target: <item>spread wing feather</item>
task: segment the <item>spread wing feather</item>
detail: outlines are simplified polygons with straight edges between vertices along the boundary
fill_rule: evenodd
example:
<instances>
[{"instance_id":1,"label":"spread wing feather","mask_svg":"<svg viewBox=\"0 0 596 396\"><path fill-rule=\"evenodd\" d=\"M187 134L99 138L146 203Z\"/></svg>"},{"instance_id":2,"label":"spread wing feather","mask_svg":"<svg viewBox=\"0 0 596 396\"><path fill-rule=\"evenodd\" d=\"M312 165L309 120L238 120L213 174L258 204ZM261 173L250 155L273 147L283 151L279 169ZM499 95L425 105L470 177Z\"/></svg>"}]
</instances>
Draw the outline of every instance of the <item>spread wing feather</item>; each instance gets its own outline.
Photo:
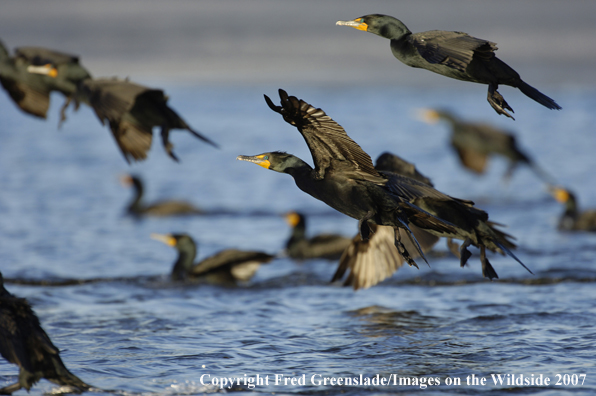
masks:
<instances>
[{"instance_id":1,"label":"spread wing feather","mask_svg":"<svg viewBox=\"0 0 596 396\"><path fill-rule=\"evenodd\" d=\"M304 138L312 155L317 176L322 178L328 168L340 168L344 171L352 170L356 175L375 182L383 182L384 178L376 171L369 155L355 142L348 136L344 129L322 110L292 96L288 96L284 90L280 89L279 93L281 101L281 106L274 105L270 98L265 95L266 102L272 110L282 115L285 121L297 128Z\"/></svg>"}]
</instances>

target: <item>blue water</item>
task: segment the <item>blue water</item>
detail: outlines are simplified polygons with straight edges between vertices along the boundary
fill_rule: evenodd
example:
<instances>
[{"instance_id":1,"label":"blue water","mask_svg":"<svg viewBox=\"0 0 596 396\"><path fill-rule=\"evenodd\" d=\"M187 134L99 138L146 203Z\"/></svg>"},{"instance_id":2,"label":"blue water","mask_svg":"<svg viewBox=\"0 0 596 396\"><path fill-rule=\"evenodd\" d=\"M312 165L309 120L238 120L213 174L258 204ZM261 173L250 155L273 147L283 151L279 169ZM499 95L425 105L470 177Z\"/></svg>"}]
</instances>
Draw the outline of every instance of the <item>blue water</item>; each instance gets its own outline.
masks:
<instances>
[{"instance_id":1,"label":"blue water","mask_svg":"<svg viewBox=\"0 0 596 396\"><path fill-rule=\"evenodd\" d=\"M168 276L176 251L149 238L150 233L188 232L198 241L200 258L229 247L280 252L290 231L279 214L297 209L309 214L309 233L332 232L354 235L357 223L297 190L291 178L235 159L238 154L252 155L278 149L312 160L301 135L267 107L262 97L264 92L276 100L278 86L238 87L207 85L185 86L153 81L171 96L171 104L191 125L221 145L219 151L180 131L171 134L180 163L169 160L157 140L147 161L127 166L107 129L101 126L90 109L84 107L57 130L60 96L54 96L48 121L36 120L19 112L3 92L0 96L0 268L7 279L52 280L111 278L105 281L58 287L6 283L10 292L29 299L68 368L85 381L110 393L164 395L224 392L210 381L222 377L269 376L269 386L234 386L239 393L318 394L411 394L422 390L420 386L376 385L343 387L310 383L324 377L437 377L442 385L426 387L425 394L513 393L539 395L596 393L596 308L596 234L558 232L555 225L562 209L528 169L520 167L508 185L500 179L506 168L505 160L492 160L487 174L481 178L464 171L447 145L448 128L423 124L414 117L417 107L449 106L463 117L493 123L516 132L522 147L563 184L575 191L583 208L596 206L594 136L596 90L546 89L565 109L559 112L546 110L509 87L500 90L516 112L516 122L497 116L485 101L485 87L462 84L462 90L399 87L281 86L291 93L326 111L374 158L387 149L415 162L440 190L457 197L473 200L518 239L517 255L536 275L531 275L510 257L490 256L501 281L483 280L476 250L468 268L461 269L456 259L444 253L430 256L430 267L404 268L380 285L358 292L328 283L336 264L316 260L299 264L283 257L261 268L253 280L236 288L171 283ZM134 220L123 215L132 192L120 185L117 177L129 171L144 177L148 202L168 198L185 199L206 210L224 209L237 214L198 217ZM550 377L550 386L493 385L491 373ZM1 361L0 387L17 380L17 367ZM579 385L555 385L558 375L587 375ZM275 374L306 379L306 385L275 384ZM45 379L30 392L34 396L57 389ZM467 385L466 376L486 377L486 385ZM463 384L445 386L447 376ZM444 241L435 250L446 253Z\"/></svg>"}]
</instances>

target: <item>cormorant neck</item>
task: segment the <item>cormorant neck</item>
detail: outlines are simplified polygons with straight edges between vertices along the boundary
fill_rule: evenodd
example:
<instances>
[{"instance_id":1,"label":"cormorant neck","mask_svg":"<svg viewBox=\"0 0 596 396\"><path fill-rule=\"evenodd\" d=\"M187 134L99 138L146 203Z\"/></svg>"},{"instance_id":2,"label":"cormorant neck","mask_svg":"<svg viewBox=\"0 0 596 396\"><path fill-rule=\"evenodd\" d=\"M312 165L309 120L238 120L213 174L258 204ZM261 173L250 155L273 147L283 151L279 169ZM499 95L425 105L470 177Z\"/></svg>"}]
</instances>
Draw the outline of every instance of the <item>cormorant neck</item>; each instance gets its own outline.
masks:
<instances>
[{"instance_id":1,"label":"cormorant neck","mask_svg":"<svg viewBox=\"0 0 596 396\"><path fill-rule=\"evenodd\" d=\"M295 156L291 156L284 162L284 166L281 171L288 174L292 175L294 177L311 173L313 171L312 167L301 159Z\"/></svg>"},{"instance_id":2,"label":"cormorant neck","mask_svg":"<svg viewBox=\"0 0 596 396\"><path fill-rule=\"evenodd\" d=\"M142 210L142 205L141 203L144 191L142 183L139 180L135 179L133 181L134 196L129 205L129 212L134 212L132 213L138 212Z\"/></svg>"},{"instance_id":3,"label":"cormorant neck","mask_svg":"<svg viewBox=\"0 0 596 396\"><path fill-rule=\"evenodd\" d=\"M288 248L293 244L306 238L306 228L305 221L304 217L301 217L298 223L293 227L291 236L286 245L286 248Z\"/></svg>"},{"instance_id":4,"label":"cormorant neck","mask_svg":"<svg viewBox=\"0 0 596 396\"><path fill-rule=\"evenodd\" d=\"M0 63L4 63L9 61L10 59L9 53L3 43L0 40Z\"/></svg>"},{"instance_id":5,"label":"cormorant neck","mask_svg":"<svg viewBox=\"0 0 596 396\"><path fill-rule=\"evenodd\" d=\"M173 267L171 276L173 280L181 280L185 279L188 274L193 267L195 258L197 253L197 249L194 243L179 249L179 254L178 258Z\"/></svg>"}]
</instances>

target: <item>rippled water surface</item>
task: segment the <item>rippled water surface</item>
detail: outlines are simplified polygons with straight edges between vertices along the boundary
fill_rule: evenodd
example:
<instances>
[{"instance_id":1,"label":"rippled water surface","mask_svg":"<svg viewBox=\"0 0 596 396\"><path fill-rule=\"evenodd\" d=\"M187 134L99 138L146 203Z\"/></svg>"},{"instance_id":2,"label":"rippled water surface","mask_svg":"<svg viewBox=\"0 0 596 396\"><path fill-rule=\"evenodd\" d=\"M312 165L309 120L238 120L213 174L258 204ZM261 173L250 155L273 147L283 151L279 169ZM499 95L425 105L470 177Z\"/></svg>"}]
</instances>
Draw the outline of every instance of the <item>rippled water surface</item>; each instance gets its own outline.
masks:
<instances>
[{"instance_id":1,"label":"rippled water surface","mask_svg":"<svg viewBox=\"0 0 596 396\"><path fill-rule=\"evenodd\" d=\"M447 145L448 132L445 126L429 126L414 119L415 108L452 105L464 117L491 122L517 132L520 142L548 172L576 192L583 207L596 206L594 136L596 93L589 89L548 91L565 109L560 112L548 111L509 88L501 90L516 111L516 122L494 115L485 100L485 88L420 90L391 87L354 88L286 86L287 91L325 110L374 158L384 150L393 151L416 163L421 171L433 179L437 188L451 195L473 200L518 239L518 256L534 271L533 276L511 259L498 256L490 258L502 280L491 282L482 278L476 250L468 268L461 269L441 241L429 259L431 267L405 268L377 287L357 292L329 283L336 264L317 260L299 264L283 257L261 268L253 280L236 288L172 283L168 276L176 251L149 238L151 232L188 232L197 239L201 258L226 248L257 249L274 253L280 251L290 231L279 214L296 208L310 215L309 233L332 232L354 235L357 223L299 191L290 177L235 160L235 156L283 149L311 161L307 147L298 132L266 107L262 94L277 98L276 86L235 88L203 85L186 86L160 84L171 97L171 105L192 125L221 145L218 151L179 131L171 136L181 163L173 163L156 143L147 161L127 167L109 133L87 107L72 115L60 131L56 128L60 97L54 97L48 122L38 121L19 112L3 93L0 97L0 265L4 276L10 280L112 279L67 286L37 286L6 282L9 291L29 299L70 370L94 386L121 394L196 394L221 391L210 381L220 377L269 376L269 386L233 386L237 392L386 394L419 392L421 386L375 385L341 387L316 382L324 377L437 377L441 384L424 390L432 393L595 394L596 314L596 234L556 232L556 221L562 209L528 169L520 168L508 185L500 179L507 166L503 160L492 160L488 174L479 178L462 170ZM148 202L168 197L188 200L207 210L227 210L229 214L183 218L134 220L123 215L132 192L121 186L117 176L131 171L144 177ZM491 373L550 377L550 386L493 385ZM17 368L2 361L0 365L0 386L17 380ZM587 374L583 385L556 385L557 375ZM306 385L274 385L275 374L306 379ZM485 386L468 386L465 378L472 374L488 378ZM57 388L44 380L30 392L35 396ZM460 386L445 386L446 378L463 380Z\"/></svg>"}]
</instances>

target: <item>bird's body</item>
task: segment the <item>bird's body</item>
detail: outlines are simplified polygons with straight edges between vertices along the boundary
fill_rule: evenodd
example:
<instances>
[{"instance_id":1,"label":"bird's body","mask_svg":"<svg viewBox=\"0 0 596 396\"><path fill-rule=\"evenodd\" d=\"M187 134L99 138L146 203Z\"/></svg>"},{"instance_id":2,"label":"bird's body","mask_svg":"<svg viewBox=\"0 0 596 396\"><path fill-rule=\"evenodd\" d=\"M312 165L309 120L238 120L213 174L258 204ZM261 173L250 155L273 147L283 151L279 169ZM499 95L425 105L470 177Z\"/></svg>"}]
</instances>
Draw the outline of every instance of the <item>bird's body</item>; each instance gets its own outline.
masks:
<instances>
[{"instance_id":1,"label":"bird's body","mask_svg":"<svg viewBox=\"0 0 596 396\"><path fill-rule=\"evenodd\" d=\"M558 229L564 231L581 231L596 232L596 209L581 211L580 212L575 195L569 190L559 187L551 187L551 193L557 201L565 205L565 209L559 218Z\"/></svg>"},{"instance_id":2,"label":"bird's body","mask_svg":"<svg viewBox=\"0 0 596 396\"><path fill-rule=\"evenodd\" d=\"M173 110L167 104L167 97L162 90L149 88L126 80L114 79L94 79L85 81L81 88L81 99L92 107L102 124L108 123L115 139L127 162L145 160L151 146L153 134L152 127L160 127L163 146L169 156L178 162L178 158L173 152L173 144L169 142L169 134L171 129L184 129L205 142L217 147L215 143L195 131Z\"/></svg>"},{"instance_id":3,"label":"bird's body","mask_svg":"<svg viewBox=\"0 0 596 396\"><path fill-rule=\"evenodd\" d=\"M461 264L464 265L471 254L466 248L471 244L480 247L484 275L492 279L498 276L486 257L485 248L510 255L523 265L510 250L514 246L507 235L493 228L487 213L474 207L472 202L451 197L436 190L428 184L393 173L375 169L369 156L352 140L341 127L321 110L280 90L281 106L275 106L266 95L266 101L271 109L281 114L288 123L297 127L305 139L316 164L315 169L295 156L285 153L275 152L252 156L239 156L237 159L256 163L266 168L291 175L300 189L344 214L359 220L360 237L364 241L368 240L371 233L368 224L393 227L395 232L395 243L399 252L410 265L416 265L406 248L401 241L400 229L406 232L409 238L415 241L408 226L412 224L437 237L464 239L461 249ZM423 258L423 253L418 243L414 242L418 252Z\"/></svg>"},{"instance_id":4,"label":"bird's body","mask_svg":"<svg viewBox=\"0 0 596 396\"><path fill-rule=\"evenodd\" d=\"M479 174L484 173L489 159L492 155L501 156L509 160L509 166L504 176L507 181L518 164L524 164L531 168L542 181L553 184L553 178L543 170L525 153L518 147L516 137L511 133L496 128L490 125L481 123L464 122L446 110L423 110L421 115L424 121L432 123L442 120L448 123L452 131L451 138L451 145L457 153L461 163L466 169Z\"/></svg>"},{"instance_id":5,"label":"bird's body","mask_svg":"<svg viewBox=\"0 0 596 396\"><path fill-rule=\"evenodd\" d=\"M127 186L133 186L135 195L127 207L127 213L135 217L152 216L164 217L167 216L175 216L198 215L203 213L203 211L190 203L183 201L171 200L156 202L147 206L143 202L144 189L142 181L138 176L126 175L121 178L122 183Z\"/></svg>"},{"instance_id":6,"label":"bird's body","mask_svg":"<svg viewBox=\"0 0 596 396\"><path fill-rule=\"evenodd\" d=\"M4 288L2 276L0 273L0 354L9 362L19 366L20 370L18 382L0 389L0 394L10 394L22 388L29 391L33 385L43 378L60 385L71 387L73 392L79 393L89 389L90 385L83 382L66 368L59 355L59 351L42 328L38 319L26 299L15 297Z\"/></svg>"},{"instance_id":7,"label":"bird's body","mask_svg":"<svg viewBox=\"0 0 596 396\"><path fill-rule=\"evenodd\" d=\"M61 121L65 120L65 110L77 91L80 84L91 77L88 71L82 67L77 56L67 54L39 47L22 47L16 49L14 57L10 57L5 47L0 43L0 81L3 86L17 106L27 113L40 118L46 119L50 101L50 93L55 90L66 96L66 101L61 110Z\"/></svg>"},{"instance_id":8,"label":"bird's body","mask_svg":"<svg viewBox=\"0 0 596 396\"><path fill-rule=\"evenodd\" d=\"M344 251L351 244L351 238L335 234L323 234L310 238L306 238L306 219L304 215L296 212L290 212L285 216L286 220L292 227L292 233L285 246L285 251L289 257L298 260L303 260L320 258L330 260L335 260L339 259Z\"/></svg>"},{"instance_id":9,"label":"bird's body","mask_svg":"<svg viewBox=\"0 0 596 396\"><path fill-rule=\"evenodd\" d=\"M193 239L187 234L152 234L151 237L177 249L179 255L172 270L171 276L172 280L196 279L205 281L209 283L234 284L238 281L247 281L251 279L261 264L270 262L274 256L258 251L246 251L234 249L224 250L197 263L193 263L197 254L197 246Z\"/></svg>"},{"instance_id":10,"label":"bird's body","mask_svg":"<svg viewBox=\"0 0 596 396\"><path fill-rule=\"evenodd\" d=\"M489 86L487 99L496 112L513 118L507 111L512 109L497 90L499 85L506 85L518 88L527 96L550 109L562 109L556 102L524 82L516 71L494 55L497 48L496 43L473 37L463 32L434 30L420 33L413 33L399 20L390 16L378 14L371 14L349 21L338 21L337 24L349 26L381 36L390 40L391 51L396 58L408 66L425 69L435 73L459 80L485 84Z\"/></svg>"},{"instance_id":11,"label":"bird's body","mask_svg":"<svg viewBox=\"0 0 596 396\"><path fill-rule=\"evenodd\" d=\"M238 159L256 163L268 169L289 174L293 177L298 188L340 212L358 220L360 234L363 240L367 240L370 234L369 223L390 226L396 229L404 229L411 238L408 225L412 223L423 229L432 228L445 233L457 233L450 224L427 213L408 202L399 198L399 190L390 186L390 180L375 169L370 158L346 133L343 128L334 121L321 110L280 90L281 106L275 106L266 95L266 101L272 110L281 114L288 123L297 127L305 139L315 162L315 169L299 158L290 154L278 152L267 153L255 156L239 156ZM400 239L400 234L396 233L396 246L410 265L416 265ZM413 243L422 256L417 243Z\"/></svg>"}]
</instances>

